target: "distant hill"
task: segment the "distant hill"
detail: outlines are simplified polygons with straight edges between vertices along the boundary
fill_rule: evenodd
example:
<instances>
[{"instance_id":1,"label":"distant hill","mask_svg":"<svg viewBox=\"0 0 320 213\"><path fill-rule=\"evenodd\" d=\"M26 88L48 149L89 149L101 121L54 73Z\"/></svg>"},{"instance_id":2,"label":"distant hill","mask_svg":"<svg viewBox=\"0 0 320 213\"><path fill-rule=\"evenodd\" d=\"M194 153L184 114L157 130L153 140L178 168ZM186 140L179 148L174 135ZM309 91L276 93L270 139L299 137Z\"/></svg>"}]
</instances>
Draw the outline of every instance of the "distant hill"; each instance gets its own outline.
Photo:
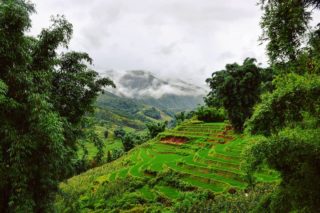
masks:
<instances>
[{"instance_id":1,"label":"distant hill","mask_svg":"<svg viewBox=\"0 0 320 213\"><path fill-rule=\"evenodd\" d=\"M96 105L96 111L95 116L99 122L103 123L109 126L115 126L126 127L137 130L141 130L145 128L145 124L149 122L161 121L166 120L171 120L173 115L172 113L166 111L153 106L151 106L140 100L118 96L109 92L105 92L105 94L100 95L97 100Z\"/></svg>"},{"instance_id":2,"label":"distant hill","mask_svg":"<svg viewBox=\"0 0 320 213\"><path fill-rule=\"evenodd\" d=\"M101 75L110 77L116 84L117 88L115 89L108 89L108 91L120 97L129 98L133 100L137 100L142 103L173 112L191 110L197 107L197 105L203 103L203 98L207 93L205 89L201 87L179 80L172 79L166 80L161 79L149 72L140 70L133 71L120 72L108 71Z\"/></svg>"}]
</instances>

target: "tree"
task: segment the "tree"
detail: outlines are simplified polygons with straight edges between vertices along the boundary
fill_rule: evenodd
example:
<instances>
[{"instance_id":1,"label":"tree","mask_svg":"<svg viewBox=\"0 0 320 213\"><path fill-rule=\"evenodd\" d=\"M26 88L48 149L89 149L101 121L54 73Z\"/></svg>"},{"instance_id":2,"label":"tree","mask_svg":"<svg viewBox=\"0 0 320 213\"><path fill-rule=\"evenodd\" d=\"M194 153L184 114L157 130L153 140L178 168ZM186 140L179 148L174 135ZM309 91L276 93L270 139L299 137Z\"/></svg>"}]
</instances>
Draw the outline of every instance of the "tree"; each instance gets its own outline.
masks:
<instances>
[{"instance_id":1,"label":"tree","mask_svg":"<svg viewBox=\"0 0 320 213\"><path fill-rule=\"evenodd\" d=\"M265 3L263 22L271 24L263 25L269 41L268 48L270 60L276 62L278 73L273 83L274 90L263 95L260 103L256 106L253 114L246 124L246 132L259 137L249 150L247 154L247 173L251 174L260 169L266 164L271 168L279 172L281 176L280 184L276 187L275 191L261 202L261 206L271 212L319 212L320 186L318 182L320 175L319 163L320 133L319 129L320 119L320 98L319 55L320 34L317 28L309 34L309 41L305 42L304 37L311 13L307 11L308 7L320 8L320 1L316 0L292 1L269 0L261 2ZM301 48L304 43L305 47Z\"/></svg>"},{"instance_id":2,"label":"tree","mask_svg":"<svg viewBox=\"0 0 320 213\"><path fill-rule=\"evenodd\" d=\"M165 131L166 125L168 123L164 122L159 122L157 123L149 123L146 125L149 132L149 134L151 138L155 138L158 134L164 131Z\"/></svg>"},{"instance_id":3,"label":"tree","mask_svg":"<svg viewBox=\"0 0 320 213\"><path fill-rule=\"evenodd\" d=\"M302 39L308 27L308 23L311 18L311 13L307 11L307 5L305 1L297 0L292 0L288 1L282 0L261 0L261 7L264 12L261 23L261 26L263 30L263 34L260 40L263 41L267 41L267 52L272 63L273 62L282 62L293 61L296 59L297 55L301 49Z\"/></svg>"},{"instance_id":4,"label":"tree","mask_svg":"<svg viewBox=\"0 0 320 213\"><path fill-rule=\"evenodd\" d=\"M199 120L206 122L223 122L226 118L226 116L224 111L222 108L208 107L202 106L197 109L196 114Z\"/></svg>"},{"instance_id":5,"label":"tree","mask_svg":"<svg viewBox=\"0 0 320 213\"><path fill-rule=\"evenodd\" d=\"M128 132L130 133L126 133L122 138L122 142L124 149L125 152L127 152L131 150L135 146L137 139L136 135L133 135L135 134Z\"/></svg>"},{"instance_id":6,"label":"tree","mask_svg":"<svg viewBox=\"0 0 320 213\"><path fill-rule=\"evenodd\" d=\"M212 78L207 79L207 83L208 83L211 89L210 93L208 95L209 100L212 95L214 99L220 100L223 106L226 110L230 121L236 131L242 131L245 120L250 117L252 113L253 107L259 99L261 80L262 82L261 72L262 68L258 67L255 63L256 60L252 58L248 58L244 60L243 65L240 65L236 63L232 64L227 64L225 70L220 71L212 73Z\"/></svg>"},{"instance_id":7,"label":"tree","mask_svg":"<svg viewBox=\"0 0 320 213\"><path fill-rule=\"evenodd\" d=\"M72 25L62 17L55 18L51 27L42 31L38 37L31 37L24 34L31 26L29 15L34 11L33 5L22 0L4 0L0 5L0 119L0 212L46 212L52 210L52 202L58 187L58 183L73 172L73 159L77 159L77 141L83 134L82 127L82 120L86 113L92 111L92 103L104 86L110 85L114 86L110 79L99 79L97 73L87 68L87 64L92 62L87 54L74 52L57 55L57 47L66 47L72 35Z\"/></svg>"},{"instance_id":8,"label":"tree","mask_svg":"<svg viewBox=\"0 0 320 213\"><path fill-rule=\"evenodd\" d=\"M124 137L126 133L124 129L120 128L116 128L114 131L114 135L116 138L120 138Z\"/></svg>"},{"instance_id":9,"label":"tree","mask_svg":"<svg viewBox=\"0 0 320 213\"><path fill-rule=\"evenodd\" d=\"M309 28L309 23L312 18L312 8L320 8L320 4L319 0L292 0L288 1L284 0L260 0L261 7L264 12L261 22L263 33L260 39L263 42L267 42L267 51L269 58L272 63L285 63L289 61L294 62L303 49L304 39L305 38Z\"/></svg>"},{"instance_id":10,"label":"tree","mask_svg":"<svg viewBox=\"0 0 320 213\"><path fill-rule=\"evenodd\" d=\"M295 74L288 74L284 80L283 77L276 79L275 84L276 89L271 93L266 94L262 97L262 101L256 107L253 115L246 124L248 133L264 136L253 145L247 154L249 167L248 174L260 169L266 161L267 165L281 174L281 183L269 200L272 211L277 211L286 212L303 210L307 212L318 212L320 209L319 201L320 197L318 180L320 176L319 162L320 134L319 128L320 120L320 100L319 96L320 92L320 76L307 74L303 76Z\"/></svg>"},{"instance_id":11,"label":"tree","mask_svg":"<svg viewBox=\"0 0 320 213\"><path fill-rule=\"evenodd\" d=\"M270 168L279 172L281 176L281 181L279 185L271 195L261 203L261 205L270 209L268 212L319 212L320 208L319 200L320 198L320 186L319 182L320 172L319 166L320 162L320 133L319 128L307 129L299 127L287 128L270 137L261 139L251 148L250 153L247 155L250 166L249 172L259 170L264 163L267 163Z\"/></svg>"},{"instance_id":12,"label":"tree","mask_svg":"<svg viewBox=\"0 0 320 213\"><path fill-rule=\"evenodd\" d=\"M261 134L267 136L269 136L276 133L288 125L297 125L304 121L307 115L319 119L319 108L320 78L318 75L307 75L303 76L295 74L289 74L284 78L283 76L276 78L275 83L276 88L272 93L268 93L262 96L262 101L256 106L253 114L246 124L246 131L251 134Z\"/></svg>"},{"instance_id":13,"label":"tree","mask_svg":"<svg viewBox=\"0 0 320 213\"><path fill-rule=\"evenodd\" d=\"M181 112L176 114L175 113L174 117L176 121L178 124L182 122L186 119L186 116L184 111Z\"/></svg>"}]
</instances>

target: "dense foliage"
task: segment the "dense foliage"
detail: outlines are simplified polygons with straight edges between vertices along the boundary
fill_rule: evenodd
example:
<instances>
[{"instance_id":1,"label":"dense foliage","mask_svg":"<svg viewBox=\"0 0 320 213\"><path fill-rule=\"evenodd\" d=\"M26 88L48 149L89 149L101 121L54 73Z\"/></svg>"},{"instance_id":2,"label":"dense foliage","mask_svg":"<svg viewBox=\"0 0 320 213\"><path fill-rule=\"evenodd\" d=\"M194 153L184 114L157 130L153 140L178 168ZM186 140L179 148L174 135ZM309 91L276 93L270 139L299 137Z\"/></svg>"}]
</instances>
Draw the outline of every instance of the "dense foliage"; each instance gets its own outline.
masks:
<instances>
[{"instance_id":1,"label":"dense foliage","mask_svg":"<svg viewBox=\"0 0 320 213\"><path fill-rule=\"evenodd\" d=\"M124 129L119 127L114 130L114 135L116 138L120 138L124 137L126 133Z\"/></svg>"},{"instance_id":2,"label":"dense foliage","mask_svg":"<svg viewBox=\"0 0 320 213\"><path fill-rule=\"evenodd\" d=\"M319 182L320 172L319 163L320 129L320 101L319 50L320 36L318 28L307 33L312 13L310 7L319 9L320 1L291 1L271 0L269 1L262 1L264 13L262 24L267 43L267 49L272 65L278 74L274 81L274 92L263 94L261 102L256 106L253 114L246 124L248 133L261 135L257 141L248 151L248 175L258 170L266 163L271 168L279 172L281 176L281 184L260 204L269 212L319 212L320 188Z\"/></svg>"},{"instance_id":3,"label":"dense foliage","mask_svg":"<svg viewBox=\"0 0 320 213\"><path fill-rule=\"evenodd\" d=\"M247 131L253 134L259 134L270 135L277 132L286 126L290 126L292 127L306 120L311 116L315 119L319 120L319 109L320 101L319 97L320 91L320 76L316 75L304 75L290 74L275 80L276 89L272 93L268 93L262 96L262 102L255 107L255 111L251 119L247 123Z\"/></svg>"},{"instance_id":4,"label":"dense foliage","mask_svg":"<svg viewBox=\"0 0 320 213\"><path fill-rule=\"evenodd\" d=\"M271 212L272 211L288 212L294 210L303 210L306 212L318 212L320 209L319 201L320 197L319 189L320 190L319 180L320 172L319 166L320 160L319 158L320 154L320 133L319 129L313 129L298 127L295 128L289 128L282 130L277 134L267 138L262 138L252 147L250 157L249 159L251 167L249 171L255 170L259 170L260 166L266 162L271 168L280 172L282 181L278 188L275 190L273 195L266 199L263 205L267 205Z\"/></svg>"},{"instance_id":5,"label":"dense foliage","mask_svg":"<svg viewBox=\"0 0 320 213\"><path fill-rule=\"evenodd\" d=\"M306 10L308 5L306 2L308 1L294 0L287 1L279 0L271 0L267 1L263 0L261 2L261 6L264 11L264 14L262 18L261 25L263 30L263 34L261 38L262 41L268 41L267 48L267 52L271 61L274 62L285 62L289 60L295 60L297 55L302 47L304 33L305 33L308 27L307 23L311 18L311 13Z\"/></svg>"},{"instance_id":6,"label":"dense foliage","mask_svg":"<svg viewBox=\"0 0 320 213\"><path fill-rule=\"evenodd\" d=\"M207 122L221 122L225 120L226 119L226 115L224 109L220 108L210 107L203 106L199 107L195 113L197 116L198 120L204 121Z\"/></svg>"},{"instance_id":7,"label":"dense foliage","mask_svg":"<svg viewBox=\"0 0 320 213\"><path fill-rule=\"evenodd\" d=\"M140 134L138 133L128 132L121 138L125 153L129 151L136 146L141 144L145 142L150 139L148 135L141 133Z\"/></svg>"},{"instance_id":8,"label":"dense foliage","mask_svg":"<svg viewBox=\"0 0 320 213\"><path fill-rule=\"evenodd\" d=\"M167 122L159 122L157 123L150 123L146 124L147 128L149 132L150 138L154 138L155 137L160 133L164 131L165 131Z\"/></svg>"},{"instance_id":9,"label":"dense foliage","mask_svg":"<svg viewBox=\"0 0 320 213\"><path fill-rule=\"evenodd\" d=\"M219 100L224 108L226 109L228 117L231 123L237 131L242 131L245 120L250 117L252 113L253 107L259 99L261 80L262 82L261 72L262 68L258 67L255 63L255 59L248 58L243 62L243 66L236 63L232 64L227 64L225 70L220 71L212 73L212 78L207 79L207 83L210 85L211 90L208 96L207 100ZM207 102L210 104L211 102Z\"/></svg>"},{"instance_id":10,"label":"dense foliage","mask_svg":"<svg viewBox=\"0 0 320 213\"><path fill-rule=\"evenodd\" d=\"M31 26L29 15L34 11L33 5L22 0L4 0L0 5L0 123L0 212L44 212L52 210L51 204L59 182L73 172L73 159L76 159L76 148L79 137L84 137L82 130L82 120L86 113L92 111L92 104L98 94L105 85L114 85L108 78L99 79L96 72L87 68L87 64L92 62L87 53L69 52L58 55L57 48L67 46L72 35L72 25L62 17L52 18L52 27L43 30L38 37L31 37L24 34Z\"/></svg>"}]
</instances>

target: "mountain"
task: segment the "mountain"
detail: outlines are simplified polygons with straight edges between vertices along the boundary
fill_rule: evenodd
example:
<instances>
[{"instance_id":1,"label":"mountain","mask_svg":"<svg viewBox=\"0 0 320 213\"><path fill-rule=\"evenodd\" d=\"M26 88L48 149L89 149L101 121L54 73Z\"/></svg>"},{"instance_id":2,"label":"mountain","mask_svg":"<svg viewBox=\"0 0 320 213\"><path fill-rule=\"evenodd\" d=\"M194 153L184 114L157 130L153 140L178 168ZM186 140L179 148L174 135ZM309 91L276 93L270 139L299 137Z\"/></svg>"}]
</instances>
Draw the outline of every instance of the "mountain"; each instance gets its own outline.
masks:
<instances>
[{"instance_id":1,"label":"mountain","mask_svg":"<svg viewBox=\"0 0 320 213\"><path fill-rule=\"evenodd\" d=\"M111 78L115 83L117 87L116 89L108 89L109 92L121 97L129 98L140 101L145 104L150 105L165 110L176 112L195 109L199 103L200 105L203 101L203 98L207 93L204 88L180 80L174 79L164 80L157 77L153 74L149 72L140 70L136 70L132 71L121 72L107 71L103 75Z\"/></svg>"}]
</instances>

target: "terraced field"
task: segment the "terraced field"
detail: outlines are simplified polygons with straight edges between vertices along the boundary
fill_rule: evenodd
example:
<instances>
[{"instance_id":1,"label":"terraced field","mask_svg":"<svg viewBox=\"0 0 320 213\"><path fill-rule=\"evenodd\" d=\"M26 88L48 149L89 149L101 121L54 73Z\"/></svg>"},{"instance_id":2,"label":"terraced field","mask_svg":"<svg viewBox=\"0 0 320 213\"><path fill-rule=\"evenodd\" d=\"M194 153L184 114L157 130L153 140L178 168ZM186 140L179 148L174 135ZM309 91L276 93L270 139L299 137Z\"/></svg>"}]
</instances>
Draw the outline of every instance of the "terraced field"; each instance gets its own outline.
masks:
<instances>
[{"instance_id":1,"label":"terraced field","mask_svg":"<svg viewBox=\"0 0 320 213\"><path fill-rule=\"evenodd\" d=\"M103 187L102 182L113 182L130 178L140 180L145 184L133 192L137 195L147 200L151 200L157 197L164 197L169 200L173 200L183 196L186 190L172 184L168 184L164 182L158 182L154 185L147 183L156 178L159 173L166 171L172 171L179 176L179 180L189 186L189 190L203 189L207 189L217 193L230 192L245 189L247 185L244 173L241 168L241 154L248 143L241 135L235 134L231 128L224 123L204 123L197 121L190 121L181 125L174 129L163 132L155 139L132 150L125 156L112 163L90 171L77 177L72 178L67 184L63 184L62 188L68 189L70 186L78 184L88 184L96 182L101 183L94 187ZM260 174L256 174L257 179L262 182L272 182L277 180L278 176L273 172L266 169Z\"/></svg>"}]
</instances>

